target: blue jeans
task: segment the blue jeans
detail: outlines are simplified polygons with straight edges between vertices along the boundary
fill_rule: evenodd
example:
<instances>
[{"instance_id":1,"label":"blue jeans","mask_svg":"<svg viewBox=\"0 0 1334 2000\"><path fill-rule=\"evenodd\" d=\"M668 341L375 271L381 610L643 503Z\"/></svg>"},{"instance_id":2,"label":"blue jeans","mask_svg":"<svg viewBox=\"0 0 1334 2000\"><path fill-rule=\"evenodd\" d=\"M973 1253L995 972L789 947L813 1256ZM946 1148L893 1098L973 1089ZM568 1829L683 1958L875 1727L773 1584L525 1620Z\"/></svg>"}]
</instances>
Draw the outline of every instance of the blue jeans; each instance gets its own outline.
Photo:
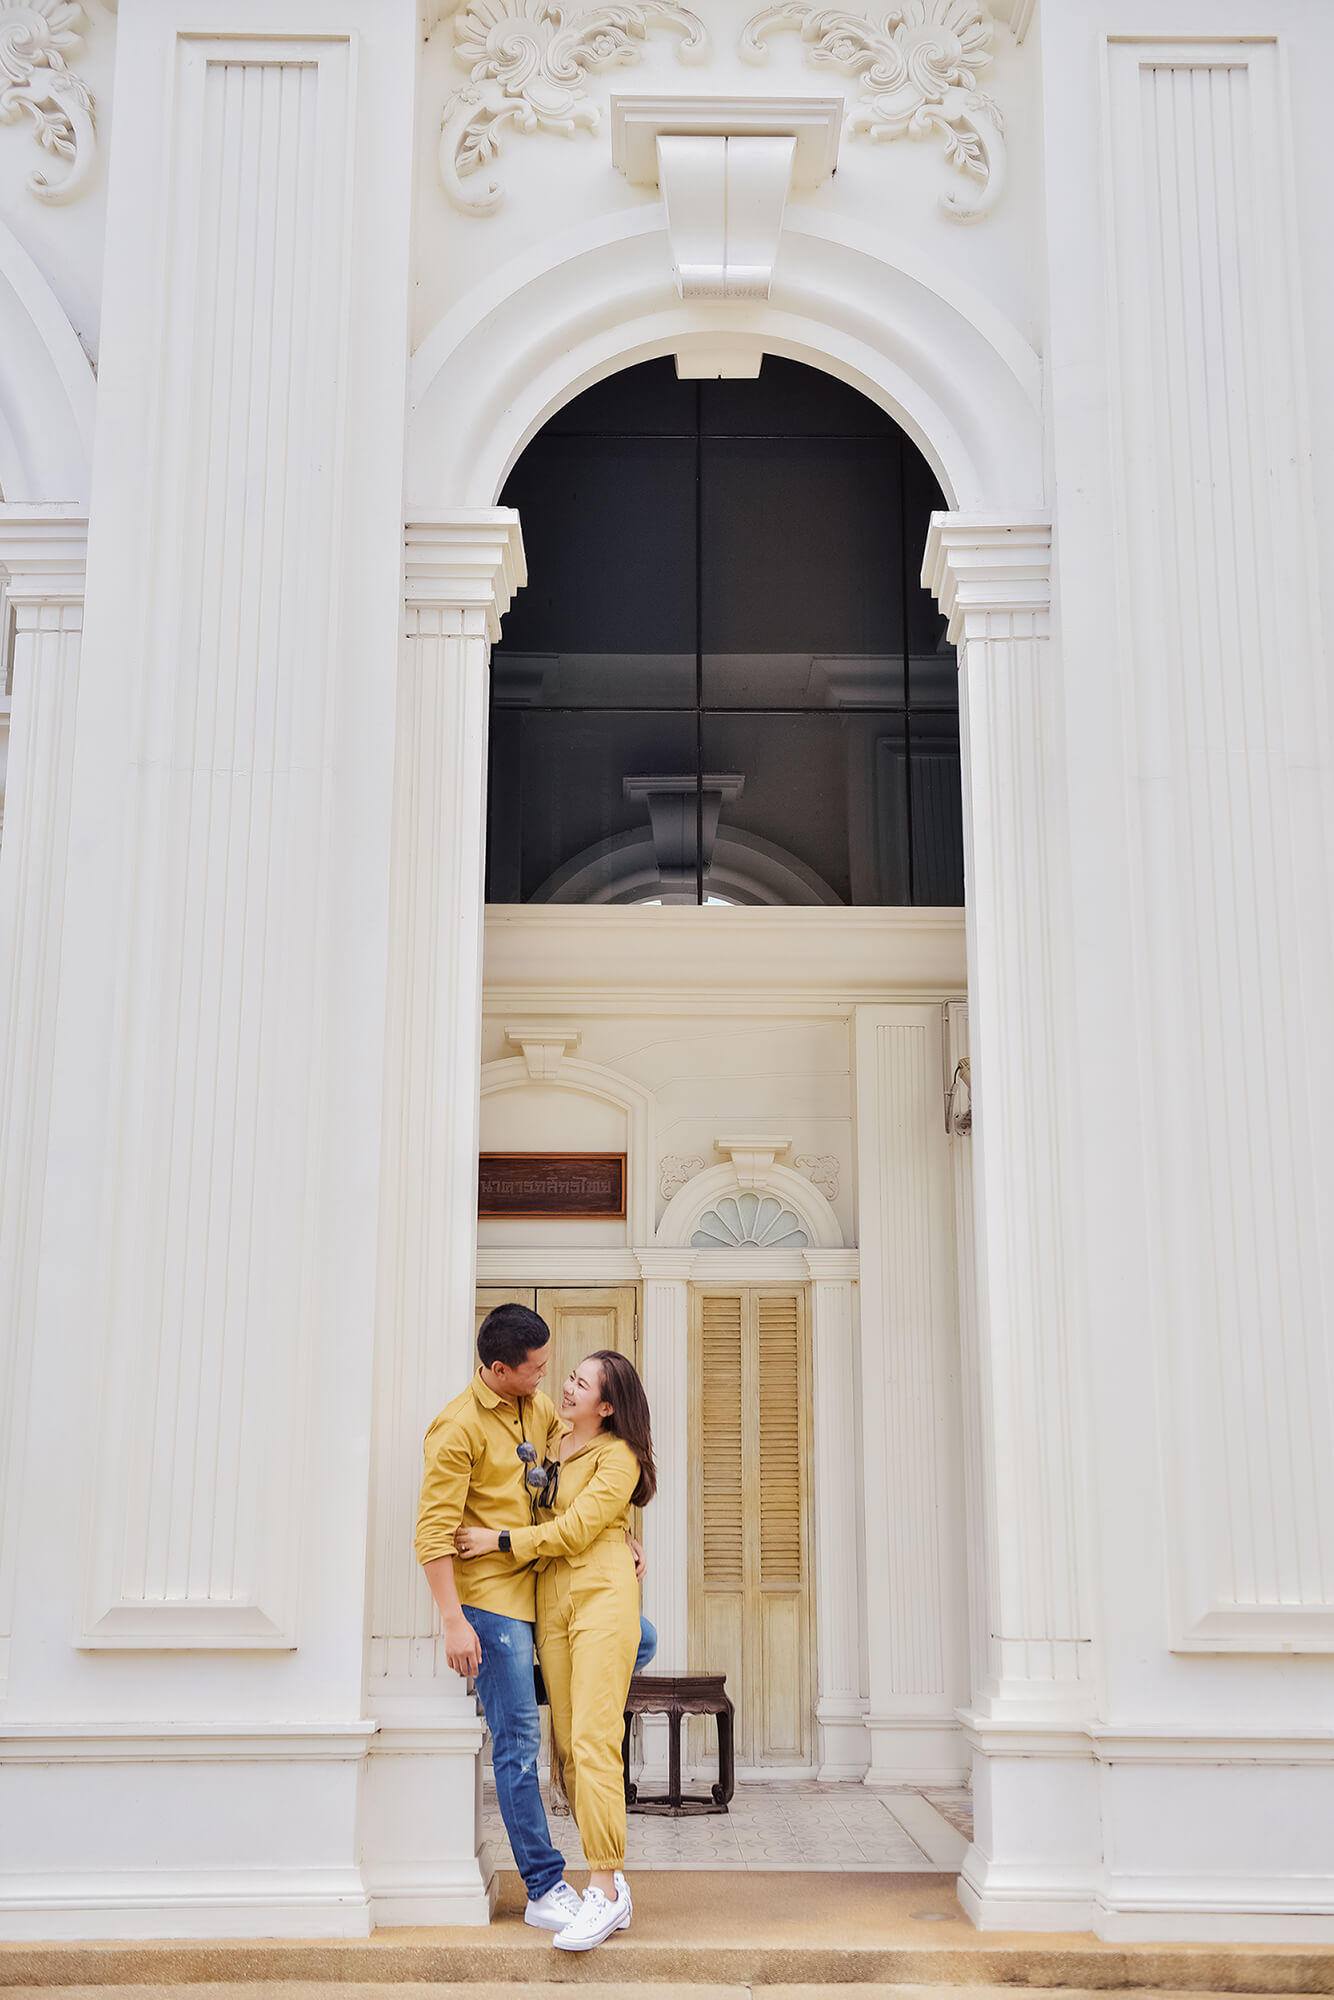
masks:
<instances>
[{"instance_id":1,"label":"blue jeans","mask_svg":"<svg viewBox=\"0 0 1334 2000\"><path fill-rule=\"evenodd\" d=\"M530 1899L536 1901L563 1878L565 1861L550 1839L538 1775L541 1729L533 1679L533 1627L530 1623L467 1605L464 1610L481 1643L482 1658L474 1683L492 1736L493 1766L500 1809L515 1861Z\"/></svg>"},{"instance_id":2,"label":"blue jeans","mask_svg":"<svg viewBox=\"0 0 1334 2000\"><path fill-rule=\"evenodd\" d=\"M564 1877L564 1858L551 1842L538 1776L541 1729L533 1676L534 1632L532 1624L469 1605L464 1610L482 1645L482 1659L474 1682L492 1738L492 1758L499 1806L516 1864L531 1900L539 1899ZM634 1671L641 1671L655 1656L658 1642L655 1627L642 1618L640 1644Z\"/></svg>"}]
</instances>

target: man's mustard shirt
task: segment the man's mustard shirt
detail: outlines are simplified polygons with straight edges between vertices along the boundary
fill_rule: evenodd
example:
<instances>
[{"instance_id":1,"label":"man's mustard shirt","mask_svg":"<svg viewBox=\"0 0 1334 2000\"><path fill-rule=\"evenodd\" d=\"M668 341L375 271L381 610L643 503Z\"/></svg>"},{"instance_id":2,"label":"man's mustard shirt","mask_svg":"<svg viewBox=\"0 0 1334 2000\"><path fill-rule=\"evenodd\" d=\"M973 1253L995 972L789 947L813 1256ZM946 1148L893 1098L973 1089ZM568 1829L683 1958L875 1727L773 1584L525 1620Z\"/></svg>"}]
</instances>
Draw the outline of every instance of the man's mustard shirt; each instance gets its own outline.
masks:
<instances>
[{"instance_id":1,"label":"man's mustard shirt","mask_svg":"<svg viewBox=\"0 0 1334 2000\"><path fill-rule=\"evenodd\" d=\"M529 1528L532 1519L523 1467L515 1449L524 1440L535 1447L538 1464L552 1456L563 1425L552 1401L541 1391L517 1404L506 1401L487 1387L478 1371L466 1389L445 1407L429 1427L424 1444L425 1465L415 1540L417 1560L424 1564L454 1552L453 1534L460 1525L516 1531ZM517 1564L513 1556L498 1552L456 1563L454 1573L461 1603L532 1623L535 1616L535 1574L531 1563Z\"/></svg>"}]
</instances>

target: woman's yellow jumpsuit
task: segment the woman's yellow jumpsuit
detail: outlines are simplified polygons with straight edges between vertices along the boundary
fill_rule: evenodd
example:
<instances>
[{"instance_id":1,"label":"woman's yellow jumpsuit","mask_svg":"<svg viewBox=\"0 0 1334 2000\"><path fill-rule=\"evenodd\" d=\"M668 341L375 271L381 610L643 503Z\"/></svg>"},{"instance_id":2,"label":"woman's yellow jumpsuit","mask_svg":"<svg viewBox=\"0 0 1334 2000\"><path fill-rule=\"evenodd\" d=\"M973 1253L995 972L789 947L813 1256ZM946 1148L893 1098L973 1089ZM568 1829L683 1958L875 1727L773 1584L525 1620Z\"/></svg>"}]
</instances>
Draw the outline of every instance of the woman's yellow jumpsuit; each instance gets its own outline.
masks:
<instances>
[{"instance_id":1,"label":"woman's yellow jumpsuit","mask_svg":"<svg viewBox=\"0 0 1334 2000\"><path fill-rule=\"evenodd\" d=\"M541 1563L537 1581L537 1645L551 1710L554 1750L563 1768L563 1781L590 1870L620 1869L625 1859L626 1822L621 1751L624 1708L640 1637L638 1590L626 1532L630 1524L630 1499L639 1479L639 1462L624 1440L604 1431L561 1464L554 1514L545 1522L511 1532L511 1550L517 1561Z\"/></svg>"}]
</instances>

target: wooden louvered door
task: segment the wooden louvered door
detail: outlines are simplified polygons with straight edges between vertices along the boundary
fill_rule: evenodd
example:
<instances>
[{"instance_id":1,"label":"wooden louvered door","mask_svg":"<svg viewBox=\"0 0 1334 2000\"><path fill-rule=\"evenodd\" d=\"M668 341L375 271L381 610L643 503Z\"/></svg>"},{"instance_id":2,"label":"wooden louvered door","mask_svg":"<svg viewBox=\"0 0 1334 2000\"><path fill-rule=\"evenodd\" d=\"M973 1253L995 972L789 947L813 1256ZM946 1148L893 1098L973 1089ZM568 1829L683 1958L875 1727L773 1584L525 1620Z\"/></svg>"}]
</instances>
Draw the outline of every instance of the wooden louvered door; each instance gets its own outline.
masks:
<instances>
[{"instance_id":1,"label":"wooden louvered door","mask_svg":"<svg viewBox=\"0 0 1334 2000\"><path fill-rule=\"evenodd\" d=\"M810 1393L807 1303L801 1287L701 1287L694 1293L692 1321L690 1661L693 1670L725 1672L735 1706L738 1761L744 1765L807 1765L811 1757Z\"/></svg>"}]
</instances>

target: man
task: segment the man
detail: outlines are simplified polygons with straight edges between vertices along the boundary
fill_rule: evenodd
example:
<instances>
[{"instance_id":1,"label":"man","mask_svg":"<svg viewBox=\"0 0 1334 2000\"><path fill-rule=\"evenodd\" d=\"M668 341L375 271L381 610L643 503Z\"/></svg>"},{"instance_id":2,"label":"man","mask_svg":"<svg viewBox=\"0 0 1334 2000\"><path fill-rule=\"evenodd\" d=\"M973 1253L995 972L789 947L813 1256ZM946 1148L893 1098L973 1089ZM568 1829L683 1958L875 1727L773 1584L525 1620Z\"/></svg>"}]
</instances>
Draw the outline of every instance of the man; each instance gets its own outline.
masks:
<instances>
[{"instance_id":1,"label":"man","mask_svg":"<svg viewBox=\"0 0 1334 2000\"><path fill-rule=\"evenodd\" d=\"M436 1417L425 1438L425 1469L414 1546L442 1619L448 1664L459 1674L473 1679L491 1733L498 1802L516 1862L527 1888L526 1923L557 1932L581 1911L581 1897L563 1878L564 1858L551 1842L537 1773L541 1727L534 1687L535 1575L502 1550L455 1568L454 1534L463 1524L509 1531L532 1524L526 1468L552 1458L562 1419L540 1386L548 1364L550 1330L538 1314L518 1304L502 1304L487 1315L477 1335L479 1366L468 1387ZM636 1671L652 1658L657 1638L646 1622ZM636 1569L642 1575L642 1552L636 1547Z\"/></svg>"}]
</instances>

